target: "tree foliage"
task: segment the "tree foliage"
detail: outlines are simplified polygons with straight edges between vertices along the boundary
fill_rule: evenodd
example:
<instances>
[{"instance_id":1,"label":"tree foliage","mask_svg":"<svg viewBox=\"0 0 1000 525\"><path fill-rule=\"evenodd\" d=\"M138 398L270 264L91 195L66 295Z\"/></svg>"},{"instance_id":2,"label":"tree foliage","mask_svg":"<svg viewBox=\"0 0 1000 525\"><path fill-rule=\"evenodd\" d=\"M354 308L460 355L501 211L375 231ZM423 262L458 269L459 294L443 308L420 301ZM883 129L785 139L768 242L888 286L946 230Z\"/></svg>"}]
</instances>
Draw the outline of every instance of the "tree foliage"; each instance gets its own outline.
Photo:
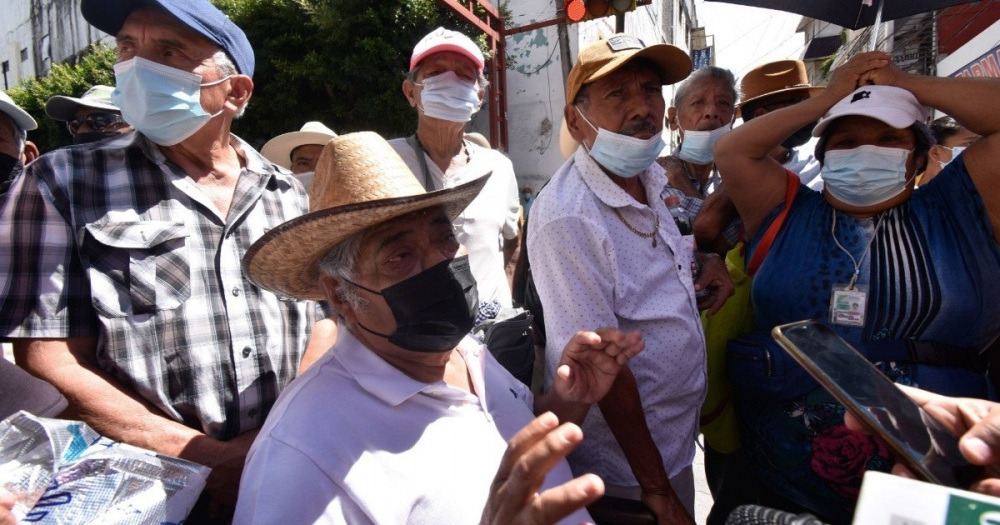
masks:
<instances>
[{"instance_id":1,"label":"tree foliage","mask_svg":"<svg viewBox=\"0 0 1000 525\"><path fill-rule=\"evenodd\" d=\"M115 50L107 46L99 45L90 47L76 64L56 64L51 67L49 75L45 77L33 78L7 91L14 101L38 122L38 129L30 132L28 137L43 152L72 143L71 137L64 123L55 121L47 117L44 110L46 101L52 96L61 95L78 97L95 84L114 85L113 65L115 61Z\"/></svg>"},{"instance_id":2,"label":"tree foliage","mask_svg":"<svg viewBox=\"0 0 1000 525\"><path fill-rule=\"evenodd\" d=\"M417 41L436 27L443 26L464 32L485 47L485 36L433 0L211 0L245 31L256 53L253 96L244 117L235 122L233 131L257 147L278 134L299 129L306 121L319 120L339 133L370 130L391 138L413 133L417 121L401 90L412 50ZM114 48L94 47L75 65L54 65L48 77L33 79L8 93L39 122L39 130L28 135L44 152L72 142L65 126L44 116L45 100L54 95L79 96L94 84L114 85Z\"/></svg>"},{"instance_id":3,"label":"tree foliage","mask_svg":"<svg viewBox=\"0 0 1000 525\"><path fill-rule=\"evenodd\" d=\"M319 120L339 133L365 130L375 131L387 137L396 137L414 132L416 119L401 90L413 46L425 34L442 25L475 37L476 31L432 0L220 0L214 1L246 33L256 52L255 89L245 116L234 125L234 132L258 146L275 135L299 129L306 121Z\"/></svg>"}]
</instances>

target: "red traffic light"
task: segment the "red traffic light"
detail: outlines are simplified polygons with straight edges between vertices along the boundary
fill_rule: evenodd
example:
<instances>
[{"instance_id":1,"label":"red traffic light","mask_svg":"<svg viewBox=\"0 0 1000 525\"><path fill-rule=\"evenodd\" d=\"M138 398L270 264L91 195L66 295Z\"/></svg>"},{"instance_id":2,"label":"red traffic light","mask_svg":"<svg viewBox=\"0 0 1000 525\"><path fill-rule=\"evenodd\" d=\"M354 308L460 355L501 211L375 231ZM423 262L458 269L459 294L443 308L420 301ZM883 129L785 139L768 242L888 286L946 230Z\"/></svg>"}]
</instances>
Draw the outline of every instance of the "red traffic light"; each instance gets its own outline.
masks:
<instances>
[{"instance_id":1,"label":"red traffic light","mask_svg":"<svg viewBox=\"0 0 1000 525\"><path fill-rule=\"evenodd\" d=\"M584 19L587 13L587 7L585 4L584 0L566 0L565 5L565 12L568 19L573 22L578 22Z\"/></svg>"}]
</instances>

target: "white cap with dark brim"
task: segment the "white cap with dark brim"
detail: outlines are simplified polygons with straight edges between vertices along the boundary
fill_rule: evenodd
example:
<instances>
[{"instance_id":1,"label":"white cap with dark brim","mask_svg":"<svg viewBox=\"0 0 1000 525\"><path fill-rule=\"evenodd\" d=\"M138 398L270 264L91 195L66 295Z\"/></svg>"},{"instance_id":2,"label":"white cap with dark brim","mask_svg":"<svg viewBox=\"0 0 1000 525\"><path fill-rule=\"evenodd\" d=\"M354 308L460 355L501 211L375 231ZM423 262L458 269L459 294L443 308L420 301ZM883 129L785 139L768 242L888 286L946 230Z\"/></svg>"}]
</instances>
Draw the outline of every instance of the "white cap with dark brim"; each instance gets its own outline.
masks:
<instances>
[{"instance_id":1,"label":"white cap with dark brim","mask_svg":"<svg viewBox=\"0 0 1000 525\"><path fill-rule=\"evenodd\" d=\"M928 115L927 107L922 106L910 91L894 86L871 85L859 88L838 102L819 120L812 133L814 137L819 137L831 122L841 117L853 115L864 116L879 120L897 129L903 129L912 125L916 122L926 122Z\"/></svg>"}]
</instances>

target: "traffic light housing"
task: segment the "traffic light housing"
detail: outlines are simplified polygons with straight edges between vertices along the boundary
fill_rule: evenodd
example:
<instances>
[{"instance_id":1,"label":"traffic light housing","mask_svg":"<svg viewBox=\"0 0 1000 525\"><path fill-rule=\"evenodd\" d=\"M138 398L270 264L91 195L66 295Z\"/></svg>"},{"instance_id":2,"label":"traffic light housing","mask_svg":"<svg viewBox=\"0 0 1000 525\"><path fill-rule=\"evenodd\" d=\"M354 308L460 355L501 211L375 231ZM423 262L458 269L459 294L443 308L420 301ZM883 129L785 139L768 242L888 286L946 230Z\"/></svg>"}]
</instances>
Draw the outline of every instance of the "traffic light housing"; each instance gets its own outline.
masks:
<instances>
[{"instance_id":1,"label":"traffic light housing","mask_svg":"<svg viewBox=\"0 0 1000 525\"><path fill-rule=\"evenodd\" d=\"M567 23L575 23L610 16L621 14L633 10L638 6L650 4L652 0L565 0L564 7Z\"/></svg>"}]
</instances>

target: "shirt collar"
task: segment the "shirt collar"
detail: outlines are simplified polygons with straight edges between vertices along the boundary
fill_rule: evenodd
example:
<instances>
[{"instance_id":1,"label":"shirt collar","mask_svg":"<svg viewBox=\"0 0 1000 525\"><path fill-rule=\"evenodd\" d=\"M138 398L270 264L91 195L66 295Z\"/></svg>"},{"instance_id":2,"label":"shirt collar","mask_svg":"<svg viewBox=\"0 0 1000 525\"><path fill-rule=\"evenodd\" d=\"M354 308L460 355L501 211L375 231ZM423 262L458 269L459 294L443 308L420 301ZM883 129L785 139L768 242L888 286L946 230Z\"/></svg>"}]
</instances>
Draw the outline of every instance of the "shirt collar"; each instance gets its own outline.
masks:
<instances>
[{"instance_id":1,"label":"shirt collar","mask_svg":"<svg viewBox=\"0 0 1000 525\"><path fill-rule=\"evenodd\" d=\"M347 328L339 331L337 342L330 351L341 364L348 374L365 390L388 405L397 406L422 391L433 385L415 380L387 362L361 343ZM485 408L485 389L479 390L484 384L485 357L478 355L486 349L473 338L467 336L459 343L458 350L465 360L473 380L473 384L482 403Z\"/></svg>"},{"instance_id":2,"label":"shirt collar","mask_svg":"<svg viewBox=\"0 0 1000 525\"><path fill-rule=\"evenodd\" d=\"M624 190L612 181L581 144L574 154L573 159L574 164L582 179L598 199L608 206L614 208L619 208L629 206L640 207L639 203ZM640 179L647 192L647 198L658 197L662 188L666 186L668 182L663 169L654 161L650 167L637 175ZM649 188L658 188L650 195Z\"/></svg>"}]
</instances>

